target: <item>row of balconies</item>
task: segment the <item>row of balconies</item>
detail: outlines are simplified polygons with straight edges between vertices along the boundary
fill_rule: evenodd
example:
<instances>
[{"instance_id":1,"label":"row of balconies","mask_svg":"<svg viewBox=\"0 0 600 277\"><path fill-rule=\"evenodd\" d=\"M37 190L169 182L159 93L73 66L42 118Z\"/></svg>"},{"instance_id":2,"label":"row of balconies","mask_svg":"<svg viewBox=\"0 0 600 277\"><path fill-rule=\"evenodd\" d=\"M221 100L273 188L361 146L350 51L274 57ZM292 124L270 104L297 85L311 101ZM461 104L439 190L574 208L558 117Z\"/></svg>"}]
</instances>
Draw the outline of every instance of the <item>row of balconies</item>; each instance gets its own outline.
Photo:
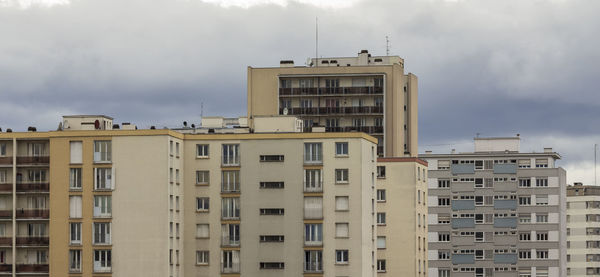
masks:
<instances>
[{"instance_id":1,"label":"row of balconies","mask_svg":"<svg viewBox=\"0 0 600 277\"><path fill-rule=\"evenodd\" d=\"M47 264L17 264L16 267L16 272L19 273L48 273L49 271L49 265ZM12 272L12 264L0 264L0 272Z\"/></svg>"},{"instance_id":2,"label":"row of balconies","mask_svg":"<svg viewBox=\"0 0 600 277\"><path fill-rule=\"evenodd\" d=\"M49 192L49 183L47 182L17 182L17 184L16 191L25 193L26 192ZM11 183L2 183L4 184L0 184L0 193L3 192L12 192L12 188L13 188Z\"/></svg>"},{"instance_id":3,"label":"row of balconies","mask_svg":"<svg viewBox=\"0 0 600 277\"><path fill-rule=\"evenodd\" d=\"M18 247L20 245L25 246L48 246L49 244L49 237L45 236L47 237L16 237L16 243ZM0 246L8 246L12 245L12 238L10 237L0 237Z\"/></svg>"},{"instance_id":4,"label":"row of balconies","mask_svg":"<svg viewBox=\"0 0 600 277\"><path fill-rule=\"evenodd\" d=\"M383 126L346 126L342 127L325 127L326 132L363 132L371 134L376 133L383 133Z\"/></svg>"},{"instance_id":5,"label":"row of balconies","mask_svg":"<svg viewBox=\"0 0 600 277\"><path fill-rule=\"evenodd\" d=\"M16 213L16 218L19 219L49 219L49 213L50 213L49 209L29 209L17 208ZM12 217L13 211L11 210L0 210L0 219L11 219Z\"/></svg>"},{"instance_id":6,"label":"row of balconies","mask_svg":"<svg viewBox=\"0 0 600 277\"><path fill-rule=\"evenodd\" d=\"M364 114L383 114L383 106L354 106L352 107L293 107L287 109L289 115L310 115L317 116L322 115L326 116L335 115L341 115ZM284 114L284 108L280 108L280 114Z\"/></svg>"},{"instance_id":7,"label":"row of balconies","mask_svg":"<svg viewBox=\"0 0 600 277\"><path fill-rule=\"evenodd\" d=\"M279 96L308 96L312 95L319 96L332 96L355 95L362 95L383 94L383 87L370 86L366 87L337 87L315 88L279 88Z\"/></svg>"},{"instance_id":8,"label":"row of balconies","mask_svg":"<svg viewBox=\"0 0 600 277\"><path fill-rule=\"evenodd\" d=\"M17 156L16 159L17 165L45 165L49 164L50 157L48 156ZM0 165L12 165L13 161L13 157L0 157Z\"/></svg>"}]
</instances>

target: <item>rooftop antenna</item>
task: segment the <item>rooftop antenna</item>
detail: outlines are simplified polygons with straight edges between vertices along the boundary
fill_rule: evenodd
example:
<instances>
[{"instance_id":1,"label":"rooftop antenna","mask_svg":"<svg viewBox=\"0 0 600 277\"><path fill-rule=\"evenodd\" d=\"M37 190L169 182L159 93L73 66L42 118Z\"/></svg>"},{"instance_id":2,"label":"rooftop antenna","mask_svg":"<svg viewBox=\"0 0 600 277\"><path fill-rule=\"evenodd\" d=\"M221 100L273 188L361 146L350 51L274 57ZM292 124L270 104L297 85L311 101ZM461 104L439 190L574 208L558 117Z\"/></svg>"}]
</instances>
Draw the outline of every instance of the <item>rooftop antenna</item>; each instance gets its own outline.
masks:
<instances>
[{"instance_id":1,"label":"rooftop antenna","mask_svg":"<svg viewBox=\"0 0 600 277\"><path fill-rule=\"evenodd\" d=\"M476 138L479 138L480 134L481 133L476 133Z\"/></svg>"},{"instance_id":2,"label":"rooftop antenna","mask_svg":"<svg viewBox=\"0 0 600 277\"><path fill-rule=\"evenodd\" d=\"M202 123L203 113L203 102L201 102L201 111L200 118L201 116L201 121ZM200 122L200 127L202 125Z\"/></svg>"},{"instance_id":3,"label":"rooftop antenna","mask_svg":"<svg viewBox=\"0 0 600 277\"><path fill-rule=\"evenodd\" d=\"M390 45L389 41L389 37L387 35L386 38L386 56L389 56Z\"/></svg>"},{"instance_id":4,"label":"rooftop antenna","mask_svg":"<svg viewBox=\"0 0 600 277\"><path fill-rule=\"evenodd\" d=\"M315 52L315 66L318 67L318 17L316 17L316 26L315 33L316 37Z\"/></svg>"},{"instance_id":5,"label":"rooftop antenna","mask_svg":"<svg viewBox=\"0 0 600 277\"><path fill-rule=\"evenodd\" d=\"M597 185L597 148L598 144L594 144L594 179L594 185Z\"/></svg>"}]
</instances>

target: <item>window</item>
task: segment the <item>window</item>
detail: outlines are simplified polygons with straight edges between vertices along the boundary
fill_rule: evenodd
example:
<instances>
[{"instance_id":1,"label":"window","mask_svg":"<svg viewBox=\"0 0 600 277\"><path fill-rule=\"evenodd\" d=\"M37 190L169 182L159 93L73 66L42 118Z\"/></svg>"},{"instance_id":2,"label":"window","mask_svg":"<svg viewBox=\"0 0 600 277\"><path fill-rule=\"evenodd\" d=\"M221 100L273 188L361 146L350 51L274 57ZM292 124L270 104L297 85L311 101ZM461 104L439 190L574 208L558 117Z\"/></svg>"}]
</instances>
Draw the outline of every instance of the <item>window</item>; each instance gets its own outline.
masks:
<instances>
[{"instance_id":1,"label":"window","mask_svg":"<svg viewBox=\"0 0 600 277\"><path fill-rule=\"evenodd\" d=\"M521 232L523 233L519 233L519 240L522 241L530 241L531 239L531 233L527 232Z\"/></svg>"},{"instance_id":2,"label":"window","mask_svg":"<svg viewBox=\"0 0 600 277\"><path fill-rule=\"evenodd\" d=\"M110 217L112 213L112 200L110 195L103 195L101 196L94 196L94 217Z\"/></svg>"},{"instance_id":3,"label":"window","mask_svg":"<svg viewBox=\"0 0 600 277\"><path fill-rule=\"evenodd\" d=\"M304 190L307 192L318 192L322 191L322 173L320 169L307 169L305 170L304 179Z\"/></svg>"},{"instance_id":4,"label":"window","mask_svg":"<svg viewBox=\"0 0 600 277\"><path fill-rule=\"evenodd\" d=\"M386 223L386 213L380 212L382 213L377 213L377 224L380 225L385 225Z\"/></svg>"},{"instance_id":5,"label":"window","mask_svg":"<svg viewBox=\"0 0 600 277\"><path fill-rule=\"evenodd\" d=\"M450 206L450 198L438 198L438 206Z\"/></svg>"},{"instance_id":6,"label":"window","mask_svg":"<svg viewBox=\"0 0 600 277\"><path fill-rule=\"evenodd\" d=\"M81 218L82 216L82 200L81 196L70 196L70 218Z\"/></svg>"},{"instance_id":7,"label":"window","mask_svg":"<svg viewBox=\"0 0 600 277\"><path fill-rule=\"evenodd\" d=\"M93 243L96 244L110 244L111 242L111 223L93 223Z\"/></svg>"},{"instance_id":8,"label":"window","mask_svg":"<svg viewBox=\"0 0 600 277\"><path fill-rule=\"evenodd\" d=\"M518 253L519 259L523 260L527 259L531 259L531 250L519 250Z\"/></svg>"},{"instance_id":9,"label":"window","mask_svg":"<svg viewBox=\"0 0 600 277\"><path fill-rule=\"evenodd\" d=\"M71 168L70 171L70 180L69 184L70 189L79 190L83 189L82 188L81 183L81 168Z\"/></svg>"},{"instance_id":10,"label":"window","mask_svg":"<svg viewBox=\"0 0 600 277\"><path fill-rule=\"evenodd\" d=\"M529 178L520 178L519 177L518 182L519 187L531 187L531 179Z\"/></svg>"},{"instance_id":11,"label":"window","mask_svg":"<svg viewBox=\"0 0 600 277\"><path fill-rule=\"evenodd\" d=\"M305 224L305 244L308 245L318 245L322 244L322 224Z\"/></svg>"},{"instance_id":12,"label":"window","mask_svg":"<svg viewBox=\"0 0 600 277\"><path fill-rule=\"evenodd\" d=\"M386 272L386 260L377 260L377 272Z\"/></svg>"},{"instance_id":13,"label":"window","mask_svg":"<svg viewBox=\"0 0 600 277\"><path fill-rule=\"evenodd\" d=\"M377 239L377 248L380 249L385 249L386 247L386 237L384 236L378 236Z\"/></svg>"},{"instance_id":14,"label":"window","mask_svg":"<svg viewBox=\"0 0 600 277\"><path fill-rule=\"evenodd\" d=\"M0 143L0 157L2 157L6 156L6 143Z\"/></svg>"},{"instance_id":15,"label":"window","mask_svg":"<svg viewBox=\"0 0 600 277\"><path fill-rule=\"evenodd\" d=\"M322 270L322 251L320 250L305 250L305 257L304 270L307 272L321 272Z\"/></svg>"},{"instance_id":16,"label":"window","mask_svg":"<svg viewBox=\"0 0 600 277\"><path fill-rule=\"evenodd\" d=\"M207 197L197 197L196 200L196 211L203 212L208 212L209 210L209 198Z\"/></svg>"},{"instance_id":17,"label":"window","mask_svg":"<svg viewBox=\"0 0 600 277\"><path fill-rule=\"evenodd\" d=\"M337 196L335 197L336 203L336 211L348 211L349 209L349 197L347 196Z\"/></svg>"},{"instance_id":18,"label":"window","mask_svg":"<svg viewBox=\"0 0 600 277\"><path fill-rule=\"evenodd\" d=\"M321 197L305 197L304 200L304 218L309 219L319 219L323 218L323 198Z\"/></svg>"},{"instance_id":19,"label":"window","mask_svg":"<svg viewBox=\"0 0 600 277\"><path fill-rule=\"evenodd\" d=\"M336 183L348 183L348 169L336 169L335 171L336 179Z\"/></svg>"},{"instance_id":20,"label":"window","mask_svg":"<svg viewBox=\"0 0 600 277\"><path fill-rule=\"evenodd\" d=\"M284 209L282 208L262 208L264 209L260 209L260 215L284 215Z\"/></svg>"},{"instance_id":21,"label":"window","mask_svg":"<svg viewBox=\"0 0 600 277\"><path fill-rule=\"evenodd\" d=\"M537 259L548 259L548 250L536 250L536 255Z\"/></svg>"},{"instance_id":22,"label":"window","mask_svg":"<svg viewBox=\"0 0 600 277\"><path fill-rule=\"evenodd\" d=\"M438 188L449 188L450 186L450 180L448 179L441 179L439 180L438 181Z\"/></svg>"},{"instance_id":23,"label":"window","mask_svg":"<svg viewBox=\"0 0 600 277\"><path fill-rule=\"evenodd\" d=\"M336 223L335 228L336 226L336 232L335 234L336 238L345 238L349 237L349 224L347 223Z\"/></svg>"},{"instance_id":24,"label":"window","mask_svg":"<svg viewBox=\"0 0 600 277\"><path fill-rule=\"evenodd\" d=\"M538 178L540 177L536 178L536 187L548 187L548 179L546 178Z\"/></svg>"},{"instance_id":25,"label":"window","mask_svg":"<svg viewBox=\"0 0 600 277\"><path fill-rule=\"evenodd\" d=\"M180 144L181 143L177 142L175 144L175 153L176 157L179 157L180 149Z\"/></svg>"},{"instance_id":26,"label":"window","mask_svg":"<svg viewBox=\"0 0 600 277\"><path fill-rule=\"evenodd\" d=\"M223 224L221 225L222 237L222 245L227 246L239 246L240 244L240 225L238 224Z\"/></svg>"},{"instance_id":27,"label":"window","mask_svg":"<svg viewBox=\"0 0 600 277\"><path fill-rule=\"evenodd\" d=\"M548 214L542 214L538 213L537 215L536 213L536 223L548 223Z\"/></svg>"},{"instance_id":28,"label":"window","mask_svg":"<svg viewBox=\"0 0 600 277\"><path fill-rule=\"evenodd\" d=\"M438 260L450 260L451 254L450 255L450 250L438 250Z\"/></svg>"},{"instance_id":29,"label":"window","mask_svg":"<svg viewBox=\"0 0 600 277\"><path fill-rule=\"evenodd\" d=\"M443 242L449 242L450 240L450 234L448 233L439 233L438 236L438 241Z\"/></svg>"},{"instance_id":30,"label":"window","mask_svg":"<svg viewBox=\"0 0 600 277\"><path fill-rule=\"evenodd\" d=\"M548 166L548 159L535 159L536 164L536 168L547 168Z\"/></svg>"},{"instance_id":31,"label":"window","mask_svg":"<svg viewBox=\"0 0 600 277\"><path fill-rule=\"evenodd\" d=\"M222 171L222 192L226 193L233 192L239 192L240 190L240 181L239 172L240 171L237 170L233 171Z\"/></svg>"},{"instance_id":32,"label":"window","mask_svg":"<svg viewBox=\"0 0 600 277\"><path fill-rule=\"evenodd\" d=\"M537 241L548 241L548 233L546 232L539 232L539 230L536 234Z\"/></svg>"},{"instance_id":33,"label":"window","mask_svg":"<svg viewBox=\"0 0 600 277\"><path fill-rule=\"evenodd\" d=\"M260 182L260 188L263 189L280 189L284 188L284 182Z\"/></svg>"},{"instance_id":34,"label":"window","mask_svg":"<svg viewBox=\"0 0 600 277\"><path fill-rule=\"evenodd\" d=\"M69 253L69 272L75 272L73 273L81 272L81 250L70 250Z\"/></svg>"},{"instance_id":35,"label":"window","mask_svg":"<svg viewBox=\"0 0 600 277\"><path fill-rule=\"evenodd\" d=\"M283 162L284 160L284 155L260 155L260 162Z\"/></svg>"},{"instance_id":36,"label":"window","mask_svg":"<svg viewBox=\"0 0 600 277\"><path fill-rule=\"evenodd\" d=\"M111 141L94 141L94 162L97 163L107 162L111 162Z\"/></svg>"},{"instance_id":37,"label":"window","mask_svg":"<svg viewBox=\"0 0 600 277\"><path fill-rule=\"evenodd\" d=\"M223 144L222 147L223 148L222 163L225 166L239 166L240 162L239 144Z\"/></svg>"},{"instance_id":38,"label":"window","mask_svg":"<svg viewBox=\"0 0 600 277\"><path fill-rule=\"evenodd\" d=\"M259 269L284 269L284 265L285 266L283 262L260 262L259 265Z\"/></svg>"},{"instance_id":39,"label":"window","mask_svg":"<svg viewBox=\"0 0 600 277\"><path fill-rule=\"evenodd\" d=\"M437 169L440 170L448 170L450 167L450 161L448 160L440 160L438 161L438 165Z\"/></svg>"},{"instance_id":40,"label":"window","mask_svg":"<svg viewBox=\"0 0 600 277\"><path fill-rule=\"evenodd\" d=\"M384 166L377 166L377 178L385 178L386 176L386 167Z\"/></svg>"},{"instance_id":41,"label":"window","mask_svg":"<svg viewBox=\"0 0 600 277\"><path fill-rule=\"evenodd\" d=\"M336 156L348 156L348 143L346 142L337 142L335 143L336 147Z\"/></svg>"},{"instance_id":42,"label":"window","mask_svg":"<svg viewBox=\"0 0 600 277\"><path fill-rule=\"evenodd\" d=\"M548 205L548 195L536 195L536 205Z\"/></svg>"},{"instance_id":43,"label":"window","mask_svg":"<svg viewBox=\"0 0 600 277\"><path fill-rule=\"evenodd\" d=\"M111 270L111 250L95 250L94 253L94 272L110 272Z\"/></svg>"},{"instance_id":44,"label":"window","mask_svg":"<svg viewBox=\"0 0 600 277\"><path fill-rule=\"evenodd\" d=\"M349 259L348 258L348 250L336 250L336 263L339 264L347 264Z\"/></svg>"},{"instance_id":45,"label":"window","mask_svg":"<svg viewBox=\"0 0 600 277\"><path fill-rule=\"evenodd\" d=\"M260 241L261 242L284 242L284 236L282 235L262 235L259 237Z\"/></svg>"},{"instance_id":46,"label":"window","mask_svg":"<svg viewBox=\"0 0 600 277\"><path fill-rule=\"evenodd\" d=\"M209 171L196 171L196 184L200 185L204 185L209 184Z\"/></svg>"},{"instance_id":47,"label":"window","mask_svg":"<svg viewBox=\"0 0 600 277\"><path fill-rule=\"evenodd\" d=\"M95 190L109 190L114 188L114 185L112 181L113 171L113 169L109 168L94 168L94 174L95 178L94 187Z\"/></svg>"},{"instance_id":48,"label":"window","mask_svg":"<svg viewBox=\"0 0 600 277\"><path fill-rule=\"evenodd\" d=\"M384 189L378 189L377 192L377 201L380 202L385 202L386 200L386 190Z\"/></svg>"},{"instance_id":49,"label":"window","mask_svg":"<svg viewBox=\"0 0 600 277\"><path fill-rule=\"evenodd\" d=\"M196 264L199 265L208 265L209 263L209 251L196 251Z\"/></svg>"},{"instance_id":50,"label":"window","mask_svg":"<svg viewBox=\"0 0 600 277\"><path fill-rule=\"evenodd\" d=\"M175 169L175 180L176 184L180 185L179 184L180 182L180 178L179 169Z\"/></svg>"},{"instance_id":51,"label":"window","mask_svg":"<svg viewBox=\"0 0 600 277\"><path fill-rule=\"evenodd\" d=\"M80 141L71 141L70 144L70 163L73 164L81 164L82 162L82 142Z\"/></svg>"},{"instance_id":52,"label":"window","mask_svg":"<svg viewBox=\"0 0 600 277\"><path fill-rule=\"evenodd\" d=\"M209 224L197 224L196 227L196 238L209 238Z\"/></svg>"},{"instance_id":53,"label":"window","mask_svg":"<svg viewBox=\"0 0 600 277\"><path fill-rule=\"evenodd\" d=\"M518 198L520 207L521 206L527 206L531 205L531 197L529 196L519 196Z\"/></svg>"},{"instance_id":54,"label":"window","mask_svg":"<svg viewBox=\"0 0 600 277\"><path fill-rule=\"evenodd\" d=\"M519 218L519 223L531 223L531 214L527 213L523 213L525 214L519 214L518 220Z\"/></svg>"},{"instance_id":55,"label":"window","mask_svg":"<svg viewBox=\"0 0 600 277\"><path fill-rule=\"evenodd\" d=\"M170 156L173 156L173 151L174 153L173 148L173 141L169 141L169 152Z\"/></svg>"},{"instance_id":56,"label":"window","mask_svg":"<svg viewBox=\"0 0 600 277\"><path fill-rule=\"evenodd\" d=\"M234 197L236 198L222 198L222 219L238 219L240 216L240 210L239 197Z\"/></svg>"},{"instance_id":57,"label":"window","mask_svg":"<svg viewBox=\"0 0 600 277\"><path fill-rule=\"evenodd\" d=\"M305 143L304 146L304 162L307 163L322 163L322 144L320 143Z\"/></svg>"},{"instance_id":58,"label":"window","mask_svg":"<svg viewBox=\"0 0 600 277\"><path fill-rule=\"evenodd\" d=\"M70 223L70 244L75 245L80 245L81 243L81 223Z\"/></svg>"},{"instance_id":59,"label":"window","mask_svg":"<svg viewBox=\"0 0 600 277\"><path fill-rule=\"evenodd\" d=\"M199 158L208 158L209 156L209 145L207 144L197 144L196 147L196 157Z\"/></svg>"}]
</instances>

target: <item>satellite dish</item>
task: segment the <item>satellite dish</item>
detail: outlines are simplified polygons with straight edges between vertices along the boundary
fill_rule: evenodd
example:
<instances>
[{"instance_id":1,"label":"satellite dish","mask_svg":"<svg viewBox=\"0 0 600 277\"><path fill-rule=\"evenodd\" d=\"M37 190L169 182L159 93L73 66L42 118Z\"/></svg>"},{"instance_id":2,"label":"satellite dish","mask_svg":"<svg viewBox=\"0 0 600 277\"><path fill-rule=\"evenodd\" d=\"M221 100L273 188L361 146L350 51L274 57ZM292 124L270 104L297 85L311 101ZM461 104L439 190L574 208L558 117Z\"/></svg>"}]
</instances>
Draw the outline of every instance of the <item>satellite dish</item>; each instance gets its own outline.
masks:
<instances>
[{"instance_id":1,"label":"satellite dish","mask_svg":"<svg viewBox=\"0 0 600 277\"><path fill-rule=\"evenodd\" d=\"M283 109L283 115L288 115L288 108L287 107Z\"/></svg>"}]
</instances>

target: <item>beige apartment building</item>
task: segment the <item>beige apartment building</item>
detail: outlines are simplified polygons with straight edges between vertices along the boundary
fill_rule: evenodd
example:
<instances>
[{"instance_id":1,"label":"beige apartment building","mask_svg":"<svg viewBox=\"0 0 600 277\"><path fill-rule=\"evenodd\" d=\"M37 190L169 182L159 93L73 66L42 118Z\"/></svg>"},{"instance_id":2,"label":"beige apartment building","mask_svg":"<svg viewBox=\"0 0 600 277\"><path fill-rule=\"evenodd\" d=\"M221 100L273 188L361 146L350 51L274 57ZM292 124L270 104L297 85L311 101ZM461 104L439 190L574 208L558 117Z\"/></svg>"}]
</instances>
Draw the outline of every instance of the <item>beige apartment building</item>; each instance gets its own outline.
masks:
<instances>
[{"instance_id":1,"label":"beige apartment building","mask_svg":"<svg viewBox=\"0 0 600 277\"><path fill-rule=\"evenodd\" d=\"M572 276L600 276L600 186L584 185L581 183L576 183L567 187L567 275Z\"/></svg>"},{"instance_id":2,"label":"beige apartment building","mask_svg":"<svg viewBox=\"0 0 600 277\"><path fill-rule=\"evenodd\" d=\"M389 157L418 156L418 95L417 77L413 74L404 72L404 60L397 56L371 56L367 50L362 50L357 57L335 57L312 59L307 66L295 66L293 61L286 60L280 61L280 67L248 68L248 115L251 125L254 116L293 115L304 120L304 127L309 130L314 126L325 127L327 132L349 132L353 131L364 132L378 139L378 155Z\"/></svg>"}]
</instances>

